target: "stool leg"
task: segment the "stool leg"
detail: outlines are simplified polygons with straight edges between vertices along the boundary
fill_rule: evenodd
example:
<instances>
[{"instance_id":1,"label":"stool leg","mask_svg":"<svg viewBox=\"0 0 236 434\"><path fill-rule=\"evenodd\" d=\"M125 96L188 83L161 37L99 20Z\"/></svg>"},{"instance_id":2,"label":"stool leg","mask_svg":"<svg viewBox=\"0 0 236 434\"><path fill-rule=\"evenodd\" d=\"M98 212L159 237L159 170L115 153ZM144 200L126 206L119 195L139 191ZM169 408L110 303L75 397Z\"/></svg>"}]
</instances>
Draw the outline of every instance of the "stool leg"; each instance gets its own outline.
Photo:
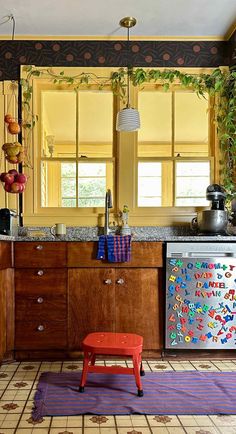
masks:
<instances>
[{"instance_id":1,"label":"stool leg","mask_svg":"<svg viewBox=\"0 0 236 434\"><path fill-rule=\"evenodd\" d=\"M91 365L94 366L96 361L96 354L94 353L91 358Z\"/></svg>"},{"instance_id":2,"label":"stool leg","mask_svg":"<svg viewBox=\"0 0 236 434\"><path fill-rule=\"evenodd\" d=\"M140 376L139 361L139 356L135 354L132 358L133 358L133 364L135 379L138 390L138 395L139 397L143 396L143 392L142 387Z\"/></svg>"},{"instance_id":3,"label":"stool leg","mask_svg":"<svg viewBox=\"0 0 236 434\"><path fill-rule=\"evenodd\" d=\"M139 355L139 359L140 369L140 376L145 376L145 372L143 368L141 355Z\"/></svg>"},{"instance_id":4,"label":"stool leg","mask_svg":"<svg viewBox=\"0 0 236 434\"><path fill-rule=\"evenodd\" d=\"M86 382L87 376L89 365L90 360L92 357L92 355L89 356L89 353L87 352L84 353L83 369L81 377L81 379L80 383L79 392L83 393L84 391L84 386Z\"/></svg>"}]
</instances>

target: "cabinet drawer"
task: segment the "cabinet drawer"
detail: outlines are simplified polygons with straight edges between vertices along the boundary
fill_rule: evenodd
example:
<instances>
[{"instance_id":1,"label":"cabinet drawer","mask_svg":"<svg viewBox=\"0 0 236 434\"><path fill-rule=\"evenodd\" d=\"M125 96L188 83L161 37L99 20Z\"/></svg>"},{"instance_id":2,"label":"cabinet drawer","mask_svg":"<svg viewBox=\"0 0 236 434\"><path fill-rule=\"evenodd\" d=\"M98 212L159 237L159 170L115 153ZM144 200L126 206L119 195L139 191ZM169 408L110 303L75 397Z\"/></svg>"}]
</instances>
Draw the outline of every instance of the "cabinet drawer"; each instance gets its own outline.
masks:
<instances>
[{"instance_id":1,"label":"cabinet drawer","mask_svg":"<svg viewBox=\"0 0 236 434\"><path fill-rule=\"evenodd\" d=\"M16 321L29 321L33 320L44 321L57 321L62 322L66 320L67 316L67 302L65 297L60 299L53 299L46 296L37 296L28 298L24 298L17 296L15 303L15 315Z\"/></svg>"},{"instance_id":2,"label":"cabinet drawer","mask_svg":"<svg viewBox=\"0 0 236 434\"><path fill-rule=\"evenodd\" d=\"M57 298L66 297L67 287L67 269L49 269L41 267L42 268L35 268L15 269L15 287L16 297L26 297L33 298L43 296L47 296L47 298Z\"/></svg>"},{"instance_id":3,"label":"cabinet drawer","mask_svg":"<svg viewBox=\"0 0 236 434\"><path fill-rule=\"evenodd\" d=\"M62 349L66 348L67 344L67 329L66 322L34 321L26 322L28 321L19 321L16 323L15 338L15 346L16 350L27 350L50 349Z\"/></svg>"},{"instance_id":4,"label":"cabinet drawer","mask_svg":"<svg viewBox=\"0 0 236 434\"><path fill-rule=\"evenodd\" d=\"M162 267L163 263L163 259L162 248L163 244L160 242L132 242L131 247L131 261L123 263L112 263L112 266L113 267ZM102 267L111 266L111 265L108 261L98 260L96 258L98 246L98 242L72 242L68 244L68 267Z\"/></svg>"},{"instance_id":5,"label":"cabinet drawer","mask_svg":"<svg viewBox=\"0 0 236 434\"><path fill-rule=\"evenodd\" d=\"M15 261L15 267L24 268L30 268L41 267L48 268L53 267L57 268L66 267L67 256L66 251L66 242L33 242L16 242L15 245L14 255Z\"/></svg>"}]
</instances>

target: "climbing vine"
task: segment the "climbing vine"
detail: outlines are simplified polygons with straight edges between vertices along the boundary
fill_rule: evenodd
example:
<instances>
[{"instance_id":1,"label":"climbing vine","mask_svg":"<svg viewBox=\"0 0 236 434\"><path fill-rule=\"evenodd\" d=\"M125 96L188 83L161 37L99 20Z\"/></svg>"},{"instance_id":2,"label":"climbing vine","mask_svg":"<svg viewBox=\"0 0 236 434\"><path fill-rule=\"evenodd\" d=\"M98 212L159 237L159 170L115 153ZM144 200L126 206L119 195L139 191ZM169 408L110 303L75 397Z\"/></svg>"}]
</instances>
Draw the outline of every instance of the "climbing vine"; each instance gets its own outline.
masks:
<instances>
[{"instance_id":1,"label":"climbing vine","mask_svg":"<svg viewBox=\"0 0 236 434\"><path fill-rule=\"evenodd\" d=\"M57 85L66 84L71 87L76 91L83 86L97 85L101 89L108 85L111 86L113 92L119 96L124 103L127 98L127 77L134 86L141 86L147 83L157 83L161 85L165 91L170 90L172 85L177 83L186 88L190 88L196 92L199 97L204 97L205 93L215 97L214 112L218 140L221 153L220 168L221 183L226 189L228 202L236 197L236 71L223 68L217 68L210 74L191 74L176 70L166 70L135 68L121 68L113 73L108 77L100 77L93 73L82 73L72 76L68 76L62 71L58 74L51 69L39 68L31 66L25 66L26 78L22 79L21 83L23 90L23 105L25 113L24 127L29 130L33 128L37 119L31 112L30 103L32 96L32 86L31 81L32 77L45 77Z\"/></svg>"}]
</instances>

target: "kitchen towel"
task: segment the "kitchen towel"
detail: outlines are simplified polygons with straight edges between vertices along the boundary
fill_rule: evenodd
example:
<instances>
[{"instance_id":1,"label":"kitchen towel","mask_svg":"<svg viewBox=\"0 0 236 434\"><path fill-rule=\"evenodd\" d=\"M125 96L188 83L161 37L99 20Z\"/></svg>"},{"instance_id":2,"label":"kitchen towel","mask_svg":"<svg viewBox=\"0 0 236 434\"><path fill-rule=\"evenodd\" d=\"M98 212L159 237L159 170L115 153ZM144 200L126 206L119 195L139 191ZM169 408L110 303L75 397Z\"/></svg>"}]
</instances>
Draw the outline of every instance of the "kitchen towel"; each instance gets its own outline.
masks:
<instances>
[{"instance_id":1,"label":"kitchen towel","mask_svg":"<svg viewBox=\"0 0 236 434\"><path fill-rule=\"evenodd\" d=\"M105 236L103 235L99 237L98 246L97 259L106 259L110 262L129 262L131 258L131 235L119 236L121 235L109 235Z\"/></svg>"},{"instance_id":2,"label":"kitchen towel","mask_svg":"<svg viewBox=\"0 0 236 434\"><path fill-rule=\"evenodd\" d=\"M118 374L120 375L89 373L84 393L78 392L80 382L81 372L64 373L44 372L40 377L34 400L35 407L32 414L32 418L36 420L44 416L67 416L85 414L110 415L148 414L165 415L181 415L236 414L236 372L170 371L172 372L147 372L142 381L144 396L138 398L136 386L133 375Z\"/></svg>"}]
</instances>

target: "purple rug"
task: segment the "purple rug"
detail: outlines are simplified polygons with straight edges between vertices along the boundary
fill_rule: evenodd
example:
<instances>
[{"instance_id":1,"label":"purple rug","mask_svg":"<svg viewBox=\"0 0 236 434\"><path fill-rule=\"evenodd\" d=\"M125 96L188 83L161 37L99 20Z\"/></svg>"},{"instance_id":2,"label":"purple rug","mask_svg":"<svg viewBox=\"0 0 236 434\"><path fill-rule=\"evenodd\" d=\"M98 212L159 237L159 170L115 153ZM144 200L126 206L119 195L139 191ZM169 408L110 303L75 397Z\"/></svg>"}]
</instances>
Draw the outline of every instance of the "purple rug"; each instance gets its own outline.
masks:
<instances>
[{"instance_id":1,"label":"purple rug","mask_svg":"<svg viewBox=\"0 0 236 434\"><path fill-rule=\"evenodd\" d=\"M59 373L45 372L40 377L34 401L35 407L32 415L35 420L43 416L65 416L85 414L110 415L145 414L156 414L160 415L171 414L185 415L192 414L196 415L219 414L236 414L236 372L206 372L192 371L172 372L148 372L142 379L144 397L138 397L134 377L130 375L118 375L89 373L84 393L78 393L81 372Z\"/></svg>"}]
</instances>

